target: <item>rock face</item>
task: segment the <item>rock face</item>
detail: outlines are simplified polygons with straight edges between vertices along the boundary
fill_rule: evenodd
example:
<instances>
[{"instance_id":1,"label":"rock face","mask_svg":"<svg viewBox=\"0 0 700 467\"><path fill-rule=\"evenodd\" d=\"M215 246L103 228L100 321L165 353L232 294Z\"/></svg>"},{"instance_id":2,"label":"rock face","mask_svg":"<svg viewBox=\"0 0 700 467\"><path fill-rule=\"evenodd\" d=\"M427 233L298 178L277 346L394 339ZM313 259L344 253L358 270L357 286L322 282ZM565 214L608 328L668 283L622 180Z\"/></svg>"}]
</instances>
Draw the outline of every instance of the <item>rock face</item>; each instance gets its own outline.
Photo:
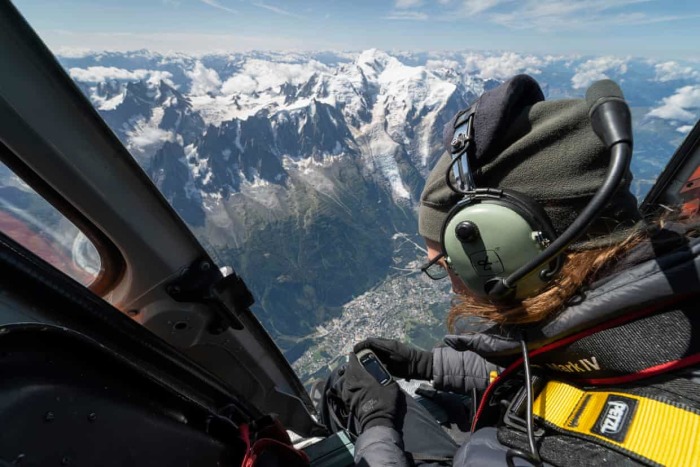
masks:
<instances>
[{"instance_id":1,"label":"rock face","mask_svg":"<svg viewBox=\"0 0 700 467\"><path fill-rule=\"evenodd\" d=\"M419 256L415 208L428 171L441 152L442 125L483 91L492 88L514 73L526 71L537 75L548 95L582 97L585 59L505 55L498 57L471 54L390 55L376 49L356 54L267 54L255 53L198 57L153 54L146 51L95 54L61 60L116 134L219 263L233 266L252 288L258 304L253 309L284 350L298 348L303 337L315 334L316 327L338 316L346 303L375 286ZM625 93L633 103L638 93L644 106L634 111L641 116L664 96L690 81L658 81L660 97L650 99L654 69L651 64L639 62L636 75L619 66L605 72L616 80L625 72ZM641 132L634 147L669 155L677 141L660 142ZM662 131L680 137L672 123L653 118L655 135ZM642 180L652 177L646 163Z\"/></svg>"},{"instance_id":2,"label":"rock face","mask_svg":"<svg viewBox=\"0 0 700 467\"><path fill-rule=\"evenodd\" d=\"M255 311L283 347L289 347L320 324L339 314L343 305L381 281L400 258L391 237L397 233L415 234L415 206L430 161L440 153L438 134L443 123L465 103L464 98L480 91L439 77L422 66L407 66L396 58L374 49L330 66L310 59L278 60L262 59L253 55L239 59L199 61L179 56L181 71L162 57L155 70L138 69L125 79L84 80L87 70L97 75L109 69L89 66L71 71L106 120L177 211L222 264L230 264L246 279L258 299ZM144 51L132 57L139 66L147 67L151 58ZM102 65L118 59L113 54L100 58ZM119 65L124 67L129 58L120 56ZM414 259L414 248L405 260Z\"/></svg>"},{"instance_id":3,"label":"rock face","mask_svg":"<svg viewBox=\"0 0 700 467\"><path fill-rule=\"evenodd\" d=\"M205 215L202 205L201 197L196 190L192 175L187 165L184 152L181 146L175 143L166 141L153 158L148 172L152 180L159 188L161 192L189 226L200 227L205 224Z\"/></svg>"}]
</instances>

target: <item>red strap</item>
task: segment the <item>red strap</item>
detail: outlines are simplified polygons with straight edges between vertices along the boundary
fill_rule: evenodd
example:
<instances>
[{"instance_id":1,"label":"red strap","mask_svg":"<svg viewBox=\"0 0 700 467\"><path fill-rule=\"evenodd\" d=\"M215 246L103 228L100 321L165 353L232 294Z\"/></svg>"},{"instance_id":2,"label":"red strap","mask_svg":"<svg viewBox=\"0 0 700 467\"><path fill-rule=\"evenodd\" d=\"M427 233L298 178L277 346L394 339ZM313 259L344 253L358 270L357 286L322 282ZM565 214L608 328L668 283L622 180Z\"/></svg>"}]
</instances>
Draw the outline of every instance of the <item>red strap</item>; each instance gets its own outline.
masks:
<instances>
[{"instance_id":1,"label":"red strap","mask_svg":"<svg viewBox=\"0 0 700 467\"><path fill-rule=\"evenodd\" d=\"M246 445L246 453L241 465L243 467L255 467L260 464L257 461L259 456L266 451L274 451L277 455L277 459L285 462L286 465L309 465L310 461L308 456L305 452L298 450L292 445L285 430L284 434L285 439L280 440L267 437L258 439L251 445L250 432L250 428L248 424L241 424L239 428L240 436Z\"/></svg>"},{"instance_id":2,"label":"red strap","mask_svg":"<svg viewBox=\"0 0 700 467\"><path fill-rule=\"evenodd\" d=\"M623 315L619 317L583 331L543 346L530 352L530 358L564 346L595 333L638 319L695 295L695 292L688 294L675 296L666 301L662 302L636 312ZM699 361L700 355L693 355L679 360L649 368L636 373L619 377L586 380L580 379L575 380L591 384L617 384L642 379L683 367L689 366ZM478 409L473 419L471 431L475 430L479 418L485 410L492 392L504 379L508 375L518 368L523 363L523 358L519 357L500 374L487 388L483 395Z\"/></svg>"},{"instance_id":3,"label":"red strap","mask_svg":"<svg viewBox=\"0 0 700 467\"><path fill-rule=\"evenodd\" d=\"M247 451L248 449L249 451L251 447L250 438L250 432L249 425L244 423L240 425L239 429L240 435L243 441L245 442Z\"/></svg>"},{"instance_id":4,"label":"red strap","mask_svg":"<svg viewBox=\"0 0 700 467\"><path fill-rule=\"evenodd\" d=\"M627 383L651 377L660 374L690 366L700 363L700 353L644 369L638 372L627 375L615 377L591 379L576 379L577 382L594 385L610 385Z\"/></svg>"}]
</instances>

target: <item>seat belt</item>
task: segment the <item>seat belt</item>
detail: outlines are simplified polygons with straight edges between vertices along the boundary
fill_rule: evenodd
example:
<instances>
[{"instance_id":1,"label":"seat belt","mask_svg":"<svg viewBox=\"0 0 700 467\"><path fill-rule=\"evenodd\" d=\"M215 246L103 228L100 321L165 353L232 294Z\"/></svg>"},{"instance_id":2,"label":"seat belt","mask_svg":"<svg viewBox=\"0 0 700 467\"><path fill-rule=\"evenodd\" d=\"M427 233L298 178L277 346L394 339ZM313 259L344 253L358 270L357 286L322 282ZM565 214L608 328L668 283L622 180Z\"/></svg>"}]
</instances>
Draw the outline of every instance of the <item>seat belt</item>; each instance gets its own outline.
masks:
<instances>
[{"instance_id":1,"label":"seat belt","mask_svg":"<svg viewBox=\"0 0 700 467\"><path fill-rule=\"evenodd\" d=\"M700 411L677 403L671 403L618 390L612 391L584 390L560 381L549 380L534 401L533 414L553 431L580 437L605 446L646 463L677 466L700 466Z\"/></svg>"}]
</instances>

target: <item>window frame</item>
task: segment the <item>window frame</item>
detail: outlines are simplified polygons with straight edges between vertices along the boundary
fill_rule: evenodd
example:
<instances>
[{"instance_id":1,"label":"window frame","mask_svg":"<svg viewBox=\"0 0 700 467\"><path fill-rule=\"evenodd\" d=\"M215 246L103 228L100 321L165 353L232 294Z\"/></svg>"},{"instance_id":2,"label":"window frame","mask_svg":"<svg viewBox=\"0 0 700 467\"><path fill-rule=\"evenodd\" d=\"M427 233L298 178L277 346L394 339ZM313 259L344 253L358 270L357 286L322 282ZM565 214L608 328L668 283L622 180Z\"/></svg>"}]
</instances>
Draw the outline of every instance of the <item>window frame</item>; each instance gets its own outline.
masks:
<instances>
[{"instance_id":1,"label":"window frame","mask_svg":"<svg viewBox=\"0 0 700 467\"><path fill-rule=\"evenodd\" d=\"M13 151L0 141L0 159L10 170L84 234L96 249L100 257L100 269L93 281L86 285L87 289L99 296L103 296L113 290L125 273L126 264L118 248L100 229L89 221L83 214L64 198L45 181L20 160Z\"/></svg>"}]
</instances>

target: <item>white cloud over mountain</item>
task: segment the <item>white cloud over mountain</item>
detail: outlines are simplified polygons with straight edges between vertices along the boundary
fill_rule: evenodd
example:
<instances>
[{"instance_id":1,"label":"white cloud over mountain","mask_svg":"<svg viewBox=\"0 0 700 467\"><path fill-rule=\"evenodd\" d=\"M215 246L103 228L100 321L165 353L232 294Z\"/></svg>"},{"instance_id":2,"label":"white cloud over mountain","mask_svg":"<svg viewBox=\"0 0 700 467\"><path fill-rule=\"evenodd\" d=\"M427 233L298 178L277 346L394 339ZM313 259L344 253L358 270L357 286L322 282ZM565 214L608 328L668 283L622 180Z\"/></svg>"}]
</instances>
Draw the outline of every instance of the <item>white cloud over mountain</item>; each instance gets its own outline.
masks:
<instances>
[{"instance_id":1,"label":"white cloud over mountain","mask_svg":"<svg viewBox=\"0 0 700 467\"><path fill-rule=\"evenodd\" d=\"M647 116L670 120L675 120L692 123L697 119L700 112L700 84L693 86L685 86L676 90L675 94L669 97L662 99L662 105L650 111Z\"/></svg>"},{"instance_id":2,"label":"white cloud over mountain","mask_svg":"<svg viewBox=\"0 0 700 467\"><path fill-rule=\"evenodd\" d=\"M140 69L132 70L127 70L122 68L99 66L91 66L86 68L79 68L75 67L68 70L71 77L76 81L90 83L97 83L112 80L131 80L135 81L142 80L147 80L157 82L162 80L171 84L172 75L169 71Z\"/></svg>"},{"instance_id":3,"label":"white cloud over mountain","mask_svg":"<svg viewBox=\"0 0 700 467\"><path fill-rule=\"evenodd\" d=\"M129 133L130 140L129 141L129 149L133 151L139 156L153 149L159 148L166 141L172 142L176 140L176 136L174 132L151 126L143 125L138 127Z\"/></svg>"},{"instance_id":4,"label":"white cloud over mountain","mask_svg":"<svg viewBox=\"0 0 700 467\"><path fill-rule=\"evenodd\" d=\"M589 60L577 67L576 73L571 80L573 88L577 89L586 88L595 81L603 79L615 79L615 75L624 74L627 70L627 60L616 57L608 56L606 57L601 57Z\"/></svg>"},{"instance_id":5,"label":"white cloud over mountain","mask_svg":"<svg viewBox=\"0 0 700 467\"><path fill-rule=\"evenodd\" d=\"M700 79L700 72L689 66L682 65L675 61L670 61L666 62L655 64L656 76L656 80L662 82L683 79Z\"/></svg>"},{"instance_id":6,"label":"white cloud over mountain","mask_svg":"<svg viewBox=\"0 0 700 467\"><path fill-rule=\"evenodd\" d=\"M484 57L482 54L469 54L465 56L465 71L468 73L477 73L480 78L487 79L505 79L519 73L526 73L535 75L541 73L539 68L547 63L547 60L531 55L524 56L511 52L507 52L501 55Z\"/></svg>"},{"instance_id":7,"label":"white cloud over mountain","mask_svg":"<svg viewBox=\"0 0 700 467\"><path fill-rule=\"evenodd\" d=\"M205 67L200 61L197 61L193 69L185 74L190 78L192 83L191 85L190 92L194 95L199 95L209 93L218 93L221 87L222 82L216 70Z\"/></svg>"}]
</instances>

